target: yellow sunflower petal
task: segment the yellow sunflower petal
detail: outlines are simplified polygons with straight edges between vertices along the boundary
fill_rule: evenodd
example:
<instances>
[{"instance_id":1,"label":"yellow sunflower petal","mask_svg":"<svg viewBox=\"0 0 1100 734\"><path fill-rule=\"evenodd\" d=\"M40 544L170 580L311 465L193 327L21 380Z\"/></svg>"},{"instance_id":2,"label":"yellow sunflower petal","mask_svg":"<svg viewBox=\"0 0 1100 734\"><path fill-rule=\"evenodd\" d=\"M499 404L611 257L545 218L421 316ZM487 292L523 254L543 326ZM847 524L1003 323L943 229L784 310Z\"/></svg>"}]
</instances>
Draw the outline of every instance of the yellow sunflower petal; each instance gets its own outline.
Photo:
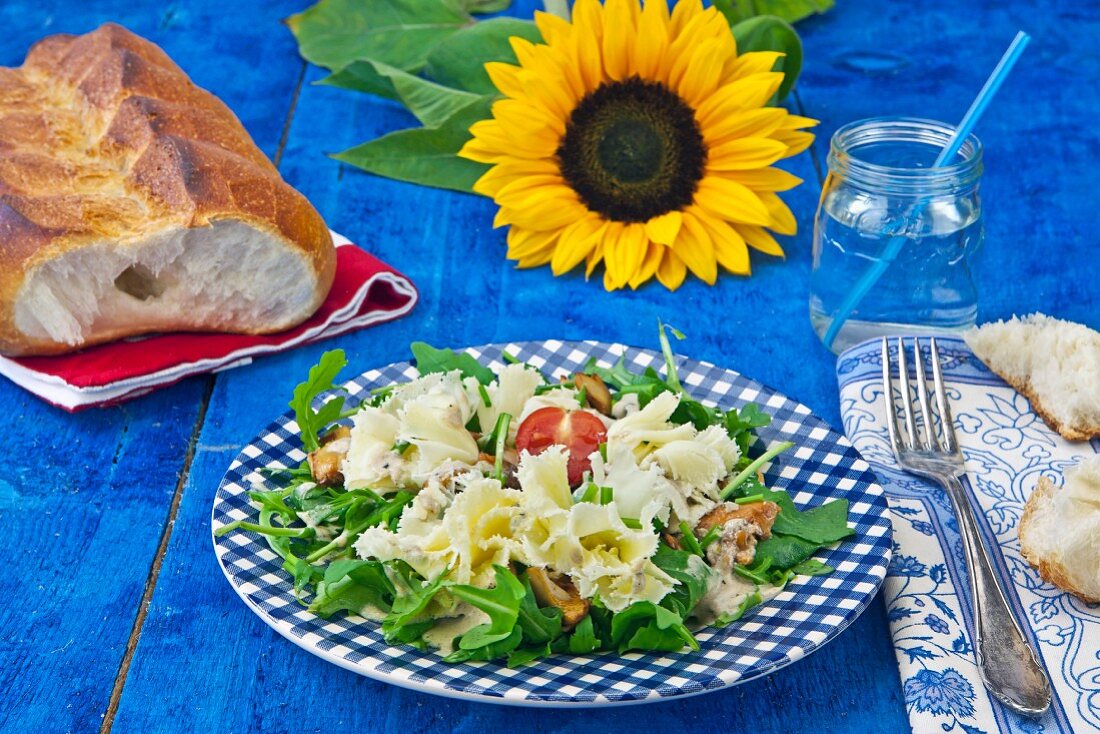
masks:
<instances>
[{"instance_id":1,"label":"yellow sunflower petal","mask_svg":"<svg viewBox=\"0 0 1100 734\"><path fill-rule=\"evenodd\" d=\"M560 275L571 270L588 257L592 251L597 240L602 237L606 223L595 215L590 215L573 223L562 232L551 262L551 267L554 275Z\"/></svg>"},{"instance_id":2,"label":"yellow sunflower petal","mask_svg":"<svg viewBox=\"0 0 1100 734\"><path fill-rule=\"evenodd\" d=\"M605 283L609 277L615 288L625 286L636 273L646 254L648 241L644 226L638 223L623 224L619 235L613 238L605 237L604 262L606 272Z\"/></svg>"},{"instance_id":3,"label":"yellow sunflower petal","mask_svg":"<svg viewBox=\"0 0 1100 734\"><path fill-rule=\"evenodd\" d=\"M757 194L772 216L772 223L768 226L777 233L784 235L793 235L797 233L798 223L788 206L774 193L761 192Z\"/></svg>"},{"instance_id":4,"label":"yellow sunflower petal","mask_svg":"<svg viewBox=\"0 0 1100 734\"><path fill-rule=\"evenodd\" d=\"M729 221L766 226L771 223L771 215L756 193L740 183L719 176L707 176L699 184L695 194L695 202L708 212L718 217Z\"/></svg>"},{"instance_id":5,"label":"yellow sunflower petal","mask_svg":"<svg viewBox=\"0 0 1100 734\"><path fill-rule=\"evenodd\" d=\"M640 17L638 32L635 41L635 70L644 79L655 79L660 69L662 58L666 55L669 43L668 28L668 8L665 0L647 0Z\"/></svg>"},{"instance_id":6,"label":"yellow sunflower petal","mask_svg":"<svg viewBox=\"0 0 1100 734\"><path fill-rule=\"evenodd\" d=\"M631 289L636 289L649 280L656 274L658 268L664 257L667 247L656 243L650 242L645 256L641 264L628 284Z\"/></svg>"},{"instance_id":7,"label":"yellow sunflower petal","mask_svg":"<svg viewBox=\"0 0 1100 734\"><path fill-rule=\"evenodd\" d=\"M788 148L784 143L767 138L737 138L713 147L708 151L707 171L724 171L754 169L769 166L786 156Z\"/></svg>"},{"instance_id":8,"label":"yellow sunflower petal","mask_svg":"<svg viewBox=\"0 0 1100 734\"><path fill-rule=\"evenodd\" d=\"M780 52L766 51L750 52L738 55L730 68L730 77L737 78L763 72L768 72L774 70L777 61L786 55Z\"/></svg>"},{"instance_id":9,"label":"yellow sunflower petal","mask_svg":"<svg viewBox=\"0 0 1100 734\"><path fill-rule=\"evenodd\" d=\"M796 131L781 130L772 133L771 137L787 145L788 149L786 157L790 157L802 152L808 148L814 141L815 137L812 133Z\"/></svg>"},{"instance_id":10,"label":"yellow sunflower petal","mask_svg":"<svg viewBox=\"0 0 1100 734\"><path fill-rule=\"evenodd\" d=\"M717 277L717 264L714 252L714 246L710 235L692 212L685 212L683 219L683 226L672 248L675 253L694 274L708 284L713 285Z\"/></svg>"},{"instance_id":11,"label":"yellow sunflower petal","mask_svg":"<svg viewBox=\"0 0 1100 734\"><path fill-rule=\"evenodd\" d=\"M802 183L802 179L784 170L772 167L750 170L732 171L724 172L718 175L738 182L755 191L777 192L786 191Z\"/></svg>"},{"instance_id":12,"label":"yellow sunflower petal","mask_svg":"<svg viewBox=\"0 0 1100 734\"><path fill-rule=\"evenodd\" d=\"M552 249L560 234L556 231L543 232L530 230L520 227L513 227L508 231L507 242L509 259L518 260L538 255L547 250Z\"/></svg>"},{"instance_id":13,"label":"yellow sunflower petal","mask_svg":"<svg viewBox=\"0 0 1100 734\"><path fill-rule=\"evenodd\" d=\"M671 245L675 240L682 224L682 215L680 211L673 210L647 221L645 225L646 234L651 241L663 245Z\"/></svg>"},{"instance_id":14,"label":"yellow sunflower petal","mask_svg":"<svg viewBox=\"0 0 1100 734\"><path fill-rule=\"evenodd\" d=\"M761 227L750 225L736 224L735 228L749 246L764 253L781 257L785 257L785 253L777 241L766 230Z\"/></svg>"},{"instance_id":15,"label":"yellow sunflower petal","mask_svg":"<svg viewBox=\"0 0 1100 734\"><path fill-rule=\"evenodd\" d=\"M783 80L783 73L763 73L756 74L733 81L721 87L696 109L696 118L704 128L745 110L759 108L765 105L776 93Z\"/></svg>"},{"instance_id":16,"label":"yellow sunflower petal","mask_svg":"<svg viewBox=\"0 0 1100 734\"><path fill-rule=\"evenodd\" d=\"M559 170L556 162L548 160L510 159L506 162L495 165L474 184L474 192L493 198L499 190L512 181L524 177L534 175L550 175L559 174Z\"/></svg>"},{"instance_id":17,"label":"yellow sunflower petal","mask_svg":"<svg viewBox=\"0 0 1100 734\"><path fill-rule=\"evenodd\" d=\"M726 270L732 273L742 275L751 275L751 268L747 246L743 238L734 227L726 222L707 215L701 212L696 212L696 216L710 234L714 247L715 256L719 264Z\"/></svg>"},{"instance_id":18,"label":"yellow sunflower petal","mask_svg":"<svg viewBox=\"0 0 1100 734\"><path fill-rule=\"evenodd\" d=\"M532 190L527 197L520 200L520 204L516 206L502 206L502 211L508 210L507 217L511 223L519 224L530 229L542 231L559 230L570 224L588 211L576 201L575 197L541 195L538 191Z\"/></svg>"},{"instance_id":19,"label":"yellow sunflower petal","mask_svg":"<svg viewBox=\"0 0 1100 734\"><path fill-rule=\"evenodd\" d=\"M491 164L514 159L506 152L489 145L482 141L475 138L470 138L464 145L457 155L460 157L482 163Z\"/></svg>"},{"instance_id":20,"label":"yellow sunflower petal","mask_svg":"<svg viewBox=\"0 0 1100 734\"><path fill-rule=\"evenodd\" d=\"M681 97L694 107L715 92L718 85L724 58L717 51L720 42L711 40L700 44L693 54L678 85L678 91Z\"/></svg>"},{"instance_id":21,"label":"yellow sunflower petal","mask_svg":"<svg viewBox=\"0 0 1100 734\"><path fill-rule=\"evenodd\" d=\"M476 122L470 128L470 133L478 140L478 145L490 150L506 152L512 157L535 159L547 157L540 150L535 140L527 140L517 143L517 138L509 134L506 128L497 119L489 119ZM475 146L471 150L476 151L482 148Z\"/></svg>"},{"instance_id":22,"label":"yellow sunflower petal","mask_svg":"<svg viewBox=\"0 0 1100 734\"><path fill-rule=\"evenodd\" d=\"M586 258L585 275L586 280L590 278L597 265L603 260L604 242L606 238L606 228L604 234L596 240L595 245L592 250Z\"/></svg>"},{"instance_id":23,"label":"yellow sunflower petal","mask_svg":"<svg viewBox=\"0 0 1100 734\"><path fill-rule=\"evenodd\" d=\"M789 114L781 127L784 129L799 129L809 127L813 127L819 125L820 121L807 117Z\"/></svg>"},{"instance_id":24,"label":"yellow sunflower petal","mask_svg":"<svg viewBox=\"0 0 1100 734\"><path fill-rule=\"evenodd\" d=\"M716 121L712 124L706 126L702 131L707 144L713 146L736 137L765 137L774 131L780 128L788 114L784 108L765 107L758 109L745 111Z\"/></svg>"},{"instance_id":25,"label":"yellow sunflower petal","mask_svg":"<svg viewBox=\"0 0 1100 734\"><path fill-rule=\"evenodd\" d=\"M604 7L605 21L602 45L604 71L611 80L623 80L630 76L633 70L631 42L635 35L635 30L630 6L636 0L607 0Z\"/></svg>"},{"instance_id":26,"label":"yellow sunflower petal","mask_svg":"<svg viewBox=\"0 0 1100 734\"><path fill-rule=\"evenodd\" d=\"M703 8L701 0L680 0L675 6L671 14L670 21L670 29L671 35L676 36L682 33L687 24L698 15L703 12Z\"/></svg>"},{"instance_id":27,"label":"yellow sunflower petal","mask_svg":"<svg viewBox=\"0 0 1100 734\"><path fill-rule=\"evenodd\" d=\"M520 67L502 62L490 62L485 64L485 70L496 88L504 95L510 97L523 97L526 92L519 80Z\"/></svg>"},{"instance_id":28,"label":"yellow sunflower petal","mask_svg":"<svg viewBox=\"0 0 1100 734\"><path fill-rule=\"evenodd\" d=\"M557 15L540 10L534 10L534 21L544 41L551 46L567 43L573 34L573 26L566 20Z\"/></svg>"},{"instance_id":29,"label":"yellow sunflower petal","mask_svg":"<svg viewBox=\"0 0 1100 734\"><path fill-rule=\"evenodd\" d=\"M681 259L675 254L671 248L665 248L664 256L657 271L657 278L669 291L676 291L682 284L686 275L686 267Z\"/></svg>"}]
</instances>

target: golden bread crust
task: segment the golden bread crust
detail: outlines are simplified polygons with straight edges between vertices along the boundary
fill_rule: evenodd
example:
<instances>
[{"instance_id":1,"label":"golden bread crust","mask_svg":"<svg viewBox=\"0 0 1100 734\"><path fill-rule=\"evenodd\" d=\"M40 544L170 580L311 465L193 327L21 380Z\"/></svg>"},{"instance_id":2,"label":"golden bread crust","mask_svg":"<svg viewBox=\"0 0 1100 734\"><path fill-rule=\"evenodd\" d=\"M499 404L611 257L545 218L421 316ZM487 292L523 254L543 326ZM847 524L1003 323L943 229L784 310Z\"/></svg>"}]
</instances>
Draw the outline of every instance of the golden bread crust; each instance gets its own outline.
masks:
<instances>
[{"instance_id":1,"label":"golden bread crust","mask_svg":"<svg viewBox=\"0 0 1100 734\"><path fill-rule=\"evenodd\" d=\"M141 324L98 334L76 346L26 336L14 324L14 305L21 285L35 266L97 241L127 244L169 229L208 227L220 220L238 220L274 236L307 258L316 277L313 311L325 298L334 276L335 254L330 234L319 214L302 195L286 184L231 111L212 94L197 87L159 47L117 25L109 24L83 36L57 35L43 39L30 50L22 68L0 68L0 353L11 355L63 353L93 343L151 330ZM294 324L251 323L234 330L260 334L290 327ZM203 324L181 322L180 328L204 330Z\"/></svg>"}]
</instances>

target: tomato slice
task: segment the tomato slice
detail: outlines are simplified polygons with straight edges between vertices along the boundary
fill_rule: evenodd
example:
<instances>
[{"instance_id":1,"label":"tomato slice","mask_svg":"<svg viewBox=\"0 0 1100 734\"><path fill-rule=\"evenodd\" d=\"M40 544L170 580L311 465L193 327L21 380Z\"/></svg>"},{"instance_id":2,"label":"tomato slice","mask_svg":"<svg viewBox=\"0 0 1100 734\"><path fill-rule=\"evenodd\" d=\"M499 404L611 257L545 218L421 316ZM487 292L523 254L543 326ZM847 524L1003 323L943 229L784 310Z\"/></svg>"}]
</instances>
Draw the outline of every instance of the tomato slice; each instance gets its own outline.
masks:
<instances>
[{"instance_id":1,"label":"tomato slice","mask_svg":"<svg viewBox=\"0 0 1100 734\"><path fill-rule=\"evenodd\" d=\"M554 445L562 445L569 451L568 472L570 486L575 487L581 483L584 473L591 470L590 454L598 450L599 445L607 440L606 428L601 420L592 414L581 410L570 411L557 407L544 407L530 414L519 426L516 438L516 448L518 452L527 451L533 455L539 454Z\"/></svg>"}]
</instances>

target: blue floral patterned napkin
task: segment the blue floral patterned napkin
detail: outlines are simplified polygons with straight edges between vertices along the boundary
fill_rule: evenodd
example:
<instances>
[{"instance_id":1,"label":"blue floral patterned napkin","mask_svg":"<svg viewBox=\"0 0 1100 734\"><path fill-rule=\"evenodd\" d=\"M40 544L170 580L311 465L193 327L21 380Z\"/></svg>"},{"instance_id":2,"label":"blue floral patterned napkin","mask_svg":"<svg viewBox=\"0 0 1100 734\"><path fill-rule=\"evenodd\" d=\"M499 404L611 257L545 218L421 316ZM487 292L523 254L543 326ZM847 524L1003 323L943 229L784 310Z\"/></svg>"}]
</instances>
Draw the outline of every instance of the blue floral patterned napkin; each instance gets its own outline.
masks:
<instances>
[{"instance_id":1,"label":"blue floral patterned napkin","mask_svg":"<svg viewBox=\"0 0 1100 734\"><path fill-rule=\"evenodd\" d=\"M1084 455L1100 451L1100 443L1069 443L1050 430L1031 409L1027 400L989 371L959 339L938 339L959 439L962 444L983 536L1010 602L1041 657L1054 686L1055 698L1049 712L1040 719L1029 719L1009 711L986 692L976 667L972 642L972 615L962 545L949 501L940 488L898 470L890 450L881 402L881 346L878 340L857 345L840 355L837 365L843 421L849 439L873 467L888 496L894 518L894 556L883 588L910 721L915 732L957 732L964 734L1007 732L1084 732L1100 730L1100 605L1089 605L1043 581L1021 556L1017 528L1025 501L1044 473L1060 483L1063 470Z\"/></svg>"}]
</instances>

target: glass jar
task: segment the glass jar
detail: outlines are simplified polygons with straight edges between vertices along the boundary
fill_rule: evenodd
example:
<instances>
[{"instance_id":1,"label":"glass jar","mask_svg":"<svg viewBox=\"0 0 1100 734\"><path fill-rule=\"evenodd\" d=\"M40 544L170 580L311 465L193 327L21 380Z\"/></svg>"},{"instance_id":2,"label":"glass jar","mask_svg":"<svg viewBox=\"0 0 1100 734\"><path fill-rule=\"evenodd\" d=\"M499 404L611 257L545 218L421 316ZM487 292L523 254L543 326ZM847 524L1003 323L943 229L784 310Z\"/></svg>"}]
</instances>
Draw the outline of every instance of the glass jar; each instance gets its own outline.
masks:
<instances>
[{"instance_id":1,"label":"glass jar","mask_svg":"<svg viewBox=\"0 0 1100 734\"><path fill-rule=\"evenodd\" d=\"M836 353L872 337L958 331L974 325L977 311L977 295L969 263L984 238L978 187L983 169L981 142L970 134L953 161L939 168L932 165L955 130L950 124L914 118L884 117L858 121L842 127L832 137L828 162L829 171L815 220L810 302L811 323L820 338ZM870 269L881 275L860 299L852 296Z\"/></svg>"}]
</instances>

